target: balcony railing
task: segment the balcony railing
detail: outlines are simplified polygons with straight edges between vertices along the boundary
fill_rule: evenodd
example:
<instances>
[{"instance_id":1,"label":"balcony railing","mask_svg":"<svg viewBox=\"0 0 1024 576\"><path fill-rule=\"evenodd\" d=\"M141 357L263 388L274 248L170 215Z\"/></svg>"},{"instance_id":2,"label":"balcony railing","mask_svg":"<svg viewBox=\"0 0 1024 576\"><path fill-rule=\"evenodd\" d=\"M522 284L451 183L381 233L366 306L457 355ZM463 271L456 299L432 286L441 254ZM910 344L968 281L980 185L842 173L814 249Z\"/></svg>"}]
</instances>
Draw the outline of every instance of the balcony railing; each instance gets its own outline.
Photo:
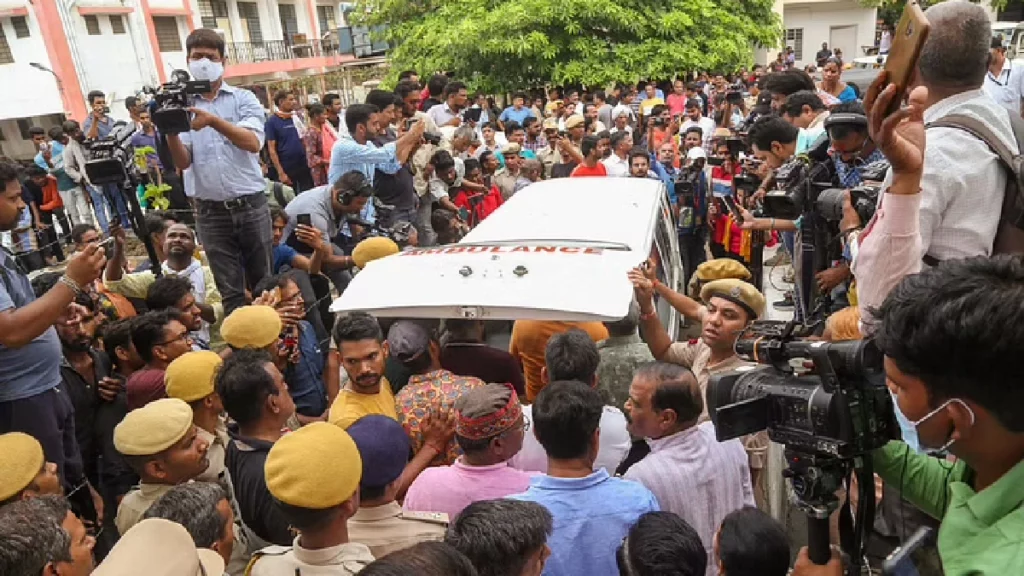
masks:
<instances>
[{"instance_id":1,"label":"balcony railing","mask_svg":"<svg viewBox=\"0 0 1024 576\"><path fill-rule=\"evenodd\" d=\"M299 42L276 41L258 42L235 42L227 44L227 52L230 63L253 63L339 55L338 44L333 38L325 41L319 40L310 40Z\"/></svg>"}]
</instances>

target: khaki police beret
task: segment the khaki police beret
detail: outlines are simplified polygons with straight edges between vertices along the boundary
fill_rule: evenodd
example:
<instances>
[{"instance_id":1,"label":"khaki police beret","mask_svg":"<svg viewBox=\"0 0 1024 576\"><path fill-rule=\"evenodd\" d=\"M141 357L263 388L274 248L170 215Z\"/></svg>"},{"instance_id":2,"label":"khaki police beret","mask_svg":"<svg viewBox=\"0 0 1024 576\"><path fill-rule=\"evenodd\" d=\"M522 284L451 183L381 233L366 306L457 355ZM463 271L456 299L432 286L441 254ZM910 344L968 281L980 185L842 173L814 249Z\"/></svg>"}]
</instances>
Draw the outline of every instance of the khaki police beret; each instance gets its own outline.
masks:
<instances>
[{"instance_id":1,"label":"khaki police beret","mask_svg":"<svg viewBox=\"0 0 1024 576\"><path fill-rule=\"evenodd\" d=\"M584 116L575 114L569 117L565 122L566 129L571 129L585 124L585 120Z\"/></svg>"},{"instance_id":2,"label":"khaki police beret","mask_svg":"<svg viewBox=\"0 0 1024 576\"><path fill-rule=\"evenodd\" d=\"M383 237L373 237L360 241L351 254L353 260L357 267L362 268L368 263L378 259L398 253L400 250L399 246L391 239Z\"/></svg>"},{"instance_id":3,"label":"khaki police beret","mask_svg":"<svg viewBox=\"0 0 1024 576\"><path fill-rule=\"evenodd\" d=\"M701 299L707 303L711 297L720 297L730 301L742 307L751 315L752 319L759 317L764 312L765 304L765 298L752 284L738 279L723 279L710 282L701 288Z\"/></svg>"},{"instance_id":4,"label":"khaki police beret","mask_svg":"<svg viewBox=\"0 0 1024 576\"><path fill-rule=\"evenodd\" d=\"M749 280L752 276L748 269L742 264L735 260L727 258L720 258L704 262L697 267L696 274L697 278L702 282L708 282L716 280L731 278L745 280Z\"/></svg>"},{"instance_id":5,"label":"khaki police beret","mask_svg":"<svg viewBox=\"0 0 1024 576\"><path fill-rule=\"evenodd\" d=\"M502 151L503 154L521 154L522 148L517 142L511 142L506 144Z\"/></svg>"},{"instance_id":6,"label":"khaki police beret","mask_svg":"<svg viewBox=\"0 0 1024 576\"><path fill-rule=\"evenodd\" d=\"M182 400L175 398L165 398L154 401L128 413L122 421L115 428L113 437L115 448L122 454L128 456L147 456L157 454L169 448L182 439L192 426L193 420L193 410Z\"/></svg>"},{"instance_id":7,"label":"khaki police beret","mask_svg":"<svg viewBox=\"0 0 1024 576\"><path fill-rule=\"evenodd\" d=\"M558 120L555 118L546 118L541 125L544 130L558 130Z\"/></svg>"},{"instance_id":8,"label":"khaki police beret","mask_svg":"<svg viewBox=\"0 0 1024 576\"><path fill-rule=\"evenodd\" d=\"M197 549L192 538L182 525L162 518L149 518L140 521L125 533L94 572L92 576L133 576L144 573L148 576L196 576L203 573L209 576L219 576L225 572L225 562L218 552L208 549Z\"/></svg>"},{"instance_id":9,"label":"khaki police beret","mask_svg":"<svg viewBox=\"0 0 1024 576\"><path fill-rule=\"evenodd\" d=\"M20 432L12 432L0 435L0 453L3 459L3 465L0 465L0 501L6 500L16 495L30 485L42 469L45 461L42 446L33 436Z\"/></svg>"},{"instance_id":10,"label":"khaki police beret","mask_svg":"<svg viewBox=\"0 0 1024 576\"><path fill-rule=\"evenodd\" d=\"M269 452L265 464L265 479L269 492L278 500L286 504L306 509L325 509L341 504L353 496L358 488L362 474L362 462L357 446L347 432L333 424L320 422L307 425L294 432L287 434L275 443Z\"/></svg>"},{"instance_id":11,"label":"khaki police beret","mask_svg":"<svg viewBox=\"0 0 1024 576\"><path fill-rule=\"evenodd\" d=\"M214 392L214 382L216 373L223 361L217 353L210 351L193 351L185 354L172 361L165 370L164 379L167 396L189 402L200 400L208 396Z\"/></svg>"},{"instance_id":12,"label":"khaki police beret","mask_svg":"<svg viewBox=\"0 0 1024 576\"><path fill-rule=\"evenodd\" d=\"M223 322L221 328L221 335L226 343L236 349L261 349L271 345L277 340L282 329L282 322L276 311L271 306L251 305L235 309Z\"/></svg>"}]
</instances>

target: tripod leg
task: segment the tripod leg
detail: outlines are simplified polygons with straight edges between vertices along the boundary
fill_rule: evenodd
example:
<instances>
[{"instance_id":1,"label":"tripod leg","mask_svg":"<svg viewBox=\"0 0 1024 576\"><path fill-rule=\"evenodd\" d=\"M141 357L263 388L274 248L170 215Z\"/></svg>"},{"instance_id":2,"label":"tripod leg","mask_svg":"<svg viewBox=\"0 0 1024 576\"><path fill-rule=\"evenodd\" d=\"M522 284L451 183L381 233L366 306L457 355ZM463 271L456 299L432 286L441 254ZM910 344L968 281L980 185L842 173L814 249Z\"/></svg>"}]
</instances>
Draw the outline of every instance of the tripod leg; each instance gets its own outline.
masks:
<instances>
[{"instance_id":1,"label":"tripod leg","mask_svg":"<svg viewBox=\"0 0 1024 576\"><path fill-rule=\"evenodd\" d=\"M809 557L814 564L823 565L827 564L831 557L831 553L828 515L824 518L819 518L808 516L808 551Z\"/></svg>"}]
</instances>

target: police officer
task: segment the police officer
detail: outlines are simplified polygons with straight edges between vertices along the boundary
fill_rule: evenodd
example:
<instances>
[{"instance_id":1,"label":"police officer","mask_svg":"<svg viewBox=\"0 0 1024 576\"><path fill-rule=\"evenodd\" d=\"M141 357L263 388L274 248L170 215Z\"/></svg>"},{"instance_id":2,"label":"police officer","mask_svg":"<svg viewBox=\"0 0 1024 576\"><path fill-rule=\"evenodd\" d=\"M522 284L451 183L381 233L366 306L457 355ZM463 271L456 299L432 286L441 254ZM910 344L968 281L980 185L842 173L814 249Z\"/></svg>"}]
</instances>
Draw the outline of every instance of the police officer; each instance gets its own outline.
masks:
<instances>
[{"instance_id":1,"label":"police officer","mask_svg":"<svg viewBox=\"0 0 1024 576\"><path fill-rule=\"evenodd\" d=\"M349 542L347 524L358 508L358 490L363 468L359 452L348 433L332 424L317 421L287 435L275 442L266 459L265 474L267 487L290 526L299 532L291 547L271 546L255 553L246 571L247 575L258 576L332 574L353 576L375 559L365 544Z\"/></svg>"},{"instance_id":2,"label":"police officer","mask_svg":"<svg viewBox=\"0 0 1024 576\"><path fill-rule=\"evenodd\" d=\"M62 495L63 491L56 464L50 462L46 462L42 445L32 436L18 431L0 435L0 454L4 454L4 464L0 469L0 505L18 500L47 495Z\"/></svg>"},{"instance_id":3,"label":"police officer","mask_svg":"<svg viewBox=\"0 0 1024 576\"><path fill-rule=\"evenodd\" d=\"M124 496L118 508L115 524L122 535L141 520L144 514L153 503L174 486L191 480L203 473L209 465L207 455L208 443L197 436L197 431L193 421L192 409L182 399L164 398L150 403L129 413L115 429L113 439L115 447L141 479L141 484Z\"/></svg>"},{"instance_id":4,"label":"police officer","mask_svg":"<svg viewBox=\"0 0 1024 576\"><path fill-rule=\"evenodd\" d=\"M443 541L449 520L447 513L404 511L396 501L402 473L406 466L410 449L408 436L401 425L391 418L380 415L369 415L358 420L347 429L358 449L364 465L364 471L360 484L360 509L348 522L349 537L353 541L367 545L376 558L424 541Z\"/></svg>"}]
</instances>

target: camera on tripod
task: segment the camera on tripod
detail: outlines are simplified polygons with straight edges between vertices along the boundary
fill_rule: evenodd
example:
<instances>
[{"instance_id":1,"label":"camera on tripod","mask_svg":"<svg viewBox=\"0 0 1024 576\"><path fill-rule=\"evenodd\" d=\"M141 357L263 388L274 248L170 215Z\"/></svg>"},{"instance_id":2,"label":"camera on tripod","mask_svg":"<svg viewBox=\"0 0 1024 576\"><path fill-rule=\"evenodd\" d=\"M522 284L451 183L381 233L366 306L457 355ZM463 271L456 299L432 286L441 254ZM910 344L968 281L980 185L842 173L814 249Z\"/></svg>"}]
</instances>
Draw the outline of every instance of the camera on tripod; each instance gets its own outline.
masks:
<instances>
[{"instance_id":1,"label":"camera on tripod","mask_svg":"<svg viewBox=\"0 0 1024 576\"><path fill-rule=\"evenodd\" d=\"M135 170L134 151L131 140L135 130L134 124L118 120L114 125L111 131L106 137L97 139L87 140L84 144L90 158L85 164L85 170L90 182L95 185L114 184L123 185L128 181L130 173Z\"/></svg>"},{"instance_id":2,"label":"camera on tripod","mask_svg":"<svg viewBox=\"0 0 1024 576\"><path fill-rule=\"evenodd\" d=\"M814 212L819 195L824 191L834 186L835 170L828 153L830 142L827 135L823 135L806 154L800 155L777 169L775 176L777 188L767 193L764 198L764 216L776 218L794 220L805 214Z\"/></svg>"},{"instance_id":3,"label":"camera on tripod","mask_svg":"<svg viewBox=\"0 0 1024 576\"><path fill-rule=\"evenodd\" d=\"M171 81L162 85L156 89L149 88L143 89L148 93L152 94L155 105L152 115L153 122L163 134L178 134L191 131L191 115L187 109L191 106L190 97L197 94L209 93L213 90L210 81L193 81L185 70L174 70L171 75Z\"/></svg>"}]
</instances>

